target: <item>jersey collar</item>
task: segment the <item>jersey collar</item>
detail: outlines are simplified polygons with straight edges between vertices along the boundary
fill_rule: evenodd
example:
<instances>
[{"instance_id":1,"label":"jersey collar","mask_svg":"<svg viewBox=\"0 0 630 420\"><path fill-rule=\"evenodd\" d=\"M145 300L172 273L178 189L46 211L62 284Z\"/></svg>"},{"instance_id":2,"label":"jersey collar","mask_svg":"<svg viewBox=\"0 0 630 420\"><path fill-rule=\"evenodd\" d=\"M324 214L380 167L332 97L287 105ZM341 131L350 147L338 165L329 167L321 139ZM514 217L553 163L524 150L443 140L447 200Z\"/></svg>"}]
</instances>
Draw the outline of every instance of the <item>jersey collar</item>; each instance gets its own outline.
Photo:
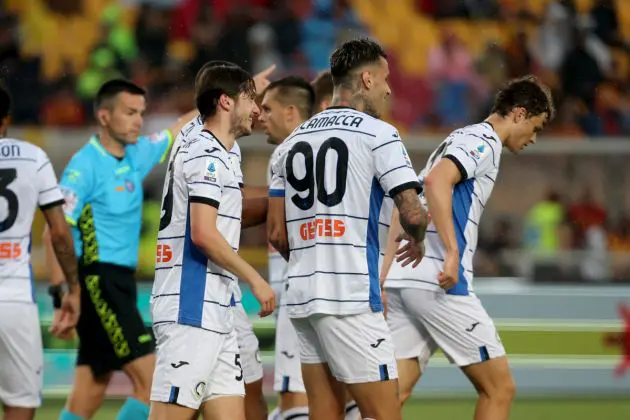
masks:
<instances>
[{"instance_id":1,"label":"jersey collar","mask_svg":"<svg viewBox=\"0 0 630 420\"><path fill-rule=\"evenodd\" d=\"M216 135L215 135L209 130L205 128L202 131L207 133L213 137L225 151L229 153L229 152L225 146L219 139Z\"/></svg>"},{"instance_id":2,"label":"jersey collar","mask_svg":"<svg viewBox=\"0 0 630 420\"><path fill-rule=\"evenodd\" d=\"M356 109L349 106L331 106L327 108L326 109L326 110L337 109L348 109L357 111L356 110Z\"/></svg>"}]
</instances>

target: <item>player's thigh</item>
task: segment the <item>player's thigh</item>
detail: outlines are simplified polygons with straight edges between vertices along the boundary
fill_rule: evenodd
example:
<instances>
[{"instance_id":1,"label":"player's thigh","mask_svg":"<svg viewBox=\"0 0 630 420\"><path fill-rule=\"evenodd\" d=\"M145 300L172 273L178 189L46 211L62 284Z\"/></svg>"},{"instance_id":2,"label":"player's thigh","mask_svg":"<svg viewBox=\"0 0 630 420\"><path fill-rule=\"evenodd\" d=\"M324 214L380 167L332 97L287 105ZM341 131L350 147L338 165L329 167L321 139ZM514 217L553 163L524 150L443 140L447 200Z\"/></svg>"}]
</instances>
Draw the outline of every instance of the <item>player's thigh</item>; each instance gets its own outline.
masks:
<instances>
[{"instance_id":1,"label":"player's thigh","mask_svg":"<svg viewBox=\"0 0 630 420\"><path fill-rule=\"evenodd\" d=\"M230 391L239 397L244 394L241 369L238 365L238 351L235 334L223 335L197 328L176 324L163 324L155 327L157 345L156 364L151 391L151 401L180 405L196 411L205 400L209 399L213 392L230 395Z\"/></svg>"},{"instance_id":2,"label":"player's thigh","mask_svg":"<svg viewBox=\"0 0 630 420\"><path fill-rule=\"evenodd\" d=\"M496 399L508 401L514 397L515 391L515 383L509 365L507 356L502 356L490 360L461 367L462 371L469 379L479 394L484 394Z\"/></svg>"},{"instance_id":3,"label":"player's thigh","mask_svg":"<svg viewBox=\"0 0 630 420\"><path fill-rule=\"evenodd\" d=\"M308 400L310 417L314 419L323 419L342 414L345 406L345 390L332 374L327 363L326 354L310 318L290 319L294 328L298 341L301 364L302 377L306 392L309 396Z\"/></svg>"},{"instance_id":4,"label":"player's thigh","mask_svg":"<svg viewBox=\"0 0 630 420\"><path fill-rule=\"evenodd\" d=\"M366 417L380 419L390 418L399 419L400 411L397 388L397 367L394 352L394 347L389 329L382 313L378 312L347 316L320 316L314 322L315 328L327 353L327 359L332 373L336 379L345 384L357 403L362 414Z\"/></svg>"},{"instance_id":5,"label":"player's thigh","mask_svg":"<svg viewBox=\"0 0 630 420\"><path fill-rule=\"evenodd\" d=\"M275 355L274 378L274 391L280 393L281 400L284 394L291 393L302 394L306 392L302 377L299 340L295 329L288 316L285 306L281 306L278 310L275 337Z\"/></svg>"},{"instance_id":6,"label":"player's thigh","mask_svg":"<svg viewBox=\"0 0 630 420\"><path fill-rule=\"evenodd\" d=\"M35 408L41 406L41 400L40 396L43 384L43 351L37 306L33 304L13 302L0 302L0 402L6 406L20 408Z\"/></svg>"},{"instance_id":7,"label":"player's thigh","mask_svg":"<svg viewBox=\"0 0 630 420\"><path fill-rule=\"evenodd\" d=\"M8 406L4 406L3 409L4 415L3 420L34 420L36 408L12 407Z\"/></svg>"},{"instance_id":8,"label":"player's thigh","mask_svg":"<svg viewBox=\"0 0 630 420\"><path fill-rule=\"evenodd\" d=\"M150 407L149 420L194 420L197 418L197 414L196 410L193 410L188 407L181 406L167 403L152 401Z\"/></svg>"},{"instance_id":9,"label":"player's thigh","mask_svg":"<svg viewBox=\"0 0 630 420\"><path fill-rule=\"evenodd\" d=\"M421 321L432 337L448 358L456 365L462 367L505 356L505 350L492 320L483 307L479 299L475 295L461 296L450 295L440 292L405 289L402 296L410 309ZM410 304L415 302L415 306Z\"/></svg>"},{"instance_id":10,"label":"player's thigh","mask_svg":"<svg viewBox=\"0 0 630 420\"><path fill-rule=\"evenodd\" d=\"M245 384L253 383L262 379L263 375L263 367L259 349L259 342L253 330L253 326L249 318L242 305L238 303L234 312L234 323L237 336L238 345L243 372L244 380Z\"/></svg>"},{"instance_id":11,"label":"player's thigh","mask_svg":"<svg viewBox=\"0 0 630 420\"><path fill-rule=\"evenodd\" d=\"M204 420L246 420L243 402L243 398L241 397L230 396L228 397L215 398L205 401L202 407L202 412Z\"/></svg>"},{"instance_id":12,"label":"player's thigh","mask_svg":"<svg viewBox=\"0 0 630 420\"><path fill-rule=\"evenodd\" d=\"M417 317L408 310L402 298L402 289L388 289L388 300L389 308L387 318L387 323L392 335L397 360L413 360L417 361L420 371L425 370L431 357L437 349L437 345L427 330ZM399 380L406 373L399 370Z\"/></svg>"}]
</instances>

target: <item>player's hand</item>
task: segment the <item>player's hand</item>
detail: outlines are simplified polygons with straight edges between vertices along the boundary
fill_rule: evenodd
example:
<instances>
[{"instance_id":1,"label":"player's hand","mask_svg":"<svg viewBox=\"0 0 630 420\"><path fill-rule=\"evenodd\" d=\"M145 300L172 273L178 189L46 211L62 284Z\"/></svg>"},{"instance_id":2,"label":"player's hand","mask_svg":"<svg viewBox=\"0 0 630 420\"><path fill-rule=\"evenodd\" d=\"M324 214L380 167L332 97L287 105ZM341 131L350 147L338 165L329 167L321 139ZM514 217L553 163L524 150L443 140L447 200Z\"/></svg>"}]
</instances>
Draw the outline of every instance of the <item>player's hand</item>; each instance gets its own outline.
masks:
<instances>
[{"instance_id":1,"label":"player's hand","mask_svg":"<svg viewBox=\"0 0 630 420\"><path fill-rule=\"evenodd\" d=\"M74 329L77 325L80 313L80 292L78 291L65 294L62 300L61 307L60 309L55 311L53 317L53 322L50 328L50 332L55 336L59 338L68 340L74 338Z\"/></svg>"},{"instance_id":2,"label":"player's hand","mask_svg":"<svg viewBox=\"0 0 630 420\"><path fill-rule=\"evenodd\" d=\"M424 242L417 243L415 240L406 233L402 233L396 238L396 242L399 243L403 240L407 240L407 243L396 251L397 258L396 261L402 263L400 264L404 267L412 263L412 268L415 268L421 261L425 253L425 249Z\"/></svg>"},{"instance_id":3,"label":"player's hand","mask_svg":"<svg viewBox=\"0 0 630 420\"><path fill-rule=\"evenodd\" d=\"M265 280L261 278L251 289L252 292L261 306L259 314L262 318L272 314L276 307L276 298L275 293L271 287Z\"/></svg>"},{"instance_id":4,"label":"player's hand","mask_svg":"<svg viewBox=\"0 0 630 420\"><path fill-rule=\"evenodd\" d=\"M266 69L259 73L253 76L253 80L255 84L257 94L261 94L267 86L271 83L269 77L273 72L276 68L276 64L270 66Z\"/></svg>"},{"instance_id":5,"label":"player's hand","mask_svg":"<svg viewBox=\"0 0 630 420\"><path fill-rule=\"evenodd\" d=\"M456 285L458 280L459 262L459 253L455 251L456 252L447 252L444 264L443 270L438 275L438 279L440 287L445 290L449 290Z\"/></svg>"}]
</instances>

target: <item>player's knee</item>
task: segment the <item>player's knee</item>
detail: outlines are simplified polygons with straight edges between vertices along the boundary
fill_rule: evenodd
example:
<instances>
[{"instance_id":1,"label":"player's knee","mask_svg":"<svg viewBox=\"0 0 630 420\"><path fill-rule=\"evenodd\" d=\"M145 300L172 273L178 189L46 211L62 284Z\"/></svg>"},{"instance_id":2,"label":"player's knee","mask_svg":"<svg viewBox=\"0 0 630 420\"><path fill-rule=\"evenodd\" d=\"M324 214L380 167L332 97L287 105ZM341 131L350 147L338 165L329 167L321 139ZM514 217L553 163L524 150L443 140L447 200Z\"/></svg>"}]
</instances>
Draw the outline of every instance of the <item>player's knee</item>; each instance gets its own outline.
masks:
<instances>
[{"instance_id":1,"label":"player's knee","mask_svg":"<svg viewBox=\"0 0 630 420\"><path fill-rule=\"evenodd\" d=\"M401 406L411 397L412 391L412 390L408 388L402 389L403 388L399 389L399 401Z\"/></svg>"},{"instance_id":2,"label":"player's knee","mask_svg":"<svg viewBox=\"0 0 630 420\"><path fill-rule=\"evenodd\" d=\"M486 397L498 404L510 404L515 397L516 393L516 387L515 383L511 375L494 382L493 382L491 386L488 386L481 390L483 395L484 393Z\"/></svg>"}]
</instances>

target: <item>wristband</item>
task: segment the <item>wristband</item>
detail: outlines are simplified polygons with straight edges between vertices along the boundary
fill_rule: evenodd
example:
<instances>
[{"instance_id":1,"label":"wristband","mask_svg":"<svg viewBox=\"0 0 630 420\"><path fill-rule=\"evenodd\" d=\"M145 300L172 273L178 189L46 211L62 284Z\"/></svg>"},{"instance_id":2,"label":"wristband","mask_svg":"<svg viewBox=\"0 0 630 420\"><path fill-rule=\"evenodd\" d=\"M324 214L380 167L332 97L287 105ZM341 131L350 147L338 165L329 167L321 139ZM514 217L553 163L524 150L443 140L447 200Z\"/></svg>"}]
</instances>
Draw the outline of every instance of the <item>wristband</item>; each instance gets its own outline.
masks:
<instances>
[{"instance_id":1,"label":"wristband","mask_svg":"<svg viewBox=\"0 0 630 420\"><path fill-rule=\"evenodd\" d=\"M60 309L61 307L63 292L63 287L60 285L51 285L48 290L48 294L51 296L54 310L55 309Z\"/></svg>"}]
</instances>

